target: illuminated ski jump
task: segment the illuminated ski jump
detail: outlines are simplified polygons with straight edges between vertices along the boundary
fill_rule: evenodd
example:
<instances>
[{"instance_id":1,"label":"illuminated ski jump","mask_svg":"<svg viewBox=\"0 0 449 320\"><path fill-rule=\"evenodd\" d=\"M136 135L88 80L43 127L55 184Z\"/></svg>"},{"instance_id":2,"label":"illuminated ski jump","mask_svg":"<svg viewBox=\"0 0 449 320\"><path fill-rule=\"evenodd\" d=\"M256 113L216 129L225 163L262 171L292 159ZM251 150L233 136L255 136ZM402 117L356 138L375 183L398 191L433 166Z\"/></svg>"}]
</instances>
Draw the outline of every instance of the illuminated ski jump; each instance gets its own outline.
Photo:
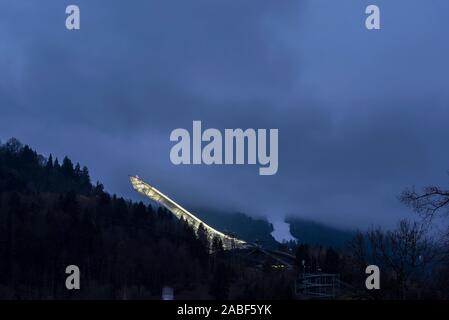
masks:
<instances>
[{"instance_id":1,"label":"illuminated ski jump","mask_svg":"<svg viewBox=\"0 0 449 320\"><path fill-rule=\"evenodd\" d=\"M171 212L179 219L184 219L196 232L201 224L202 224L207 232L210 244L215 237L222 241L223 247L226 250L238 248L245 248L250 245L244 241L225 234L213 228L205 223L171 199L158 190L142 180L137 176L130 176L130 181L134 189L138 192L146 196L156 202L161 204Z\"/></svg>"}]
</instances>

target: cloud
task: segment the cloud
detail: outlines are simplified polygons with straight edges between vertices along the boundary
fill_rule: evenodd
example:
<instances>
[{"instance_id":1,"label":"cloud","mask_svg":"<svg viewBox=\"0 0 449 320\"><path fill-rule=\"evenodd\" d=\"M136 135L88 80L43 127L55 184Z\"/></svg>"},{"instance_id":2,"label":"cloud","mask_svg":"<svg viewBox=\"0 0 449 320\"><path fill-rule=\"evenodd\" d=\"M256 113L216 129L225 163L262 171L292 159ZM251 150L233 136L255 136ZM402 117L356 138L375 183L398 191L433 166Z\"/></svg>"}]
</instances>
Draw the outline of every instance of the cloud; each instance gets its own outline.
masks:
<instances>
[{"instance_id":1,"label":"cloud","mask_svg":"<svg viewBox=\"0 0 449 320\"><path fill-rule=\"evenodd\" d=\"M380 1L383 30L373 34L364 29L364 1L213 1L135 1L131 4L121 1L78 1L81 11L81 31L69 32L64 27L66 2L43 1L24 3L10 0L0 4L0 85L1 137L15 136L46 153L66 154L90 167L94 178L102 180L110 191L138 199L127 182L127 175L136 173L189 207L216 207L276 218L291 214L343 226L392 225L399 217L410 214L395 199L405 186L444 182L449 154L444 144L447 136L448 98L446 87L449 64L446 59L449 49L444 35L449 23L441 13L449 8L443 0L430 7L422 0L408 1L406 13L402 2ZM169 158L171 130L180 127L190 128L193 120L202 120L204 127L227 128L280 128L279 173L272 177L259 177L256 166L173 166Z\"/></svg>"}]
</instances>

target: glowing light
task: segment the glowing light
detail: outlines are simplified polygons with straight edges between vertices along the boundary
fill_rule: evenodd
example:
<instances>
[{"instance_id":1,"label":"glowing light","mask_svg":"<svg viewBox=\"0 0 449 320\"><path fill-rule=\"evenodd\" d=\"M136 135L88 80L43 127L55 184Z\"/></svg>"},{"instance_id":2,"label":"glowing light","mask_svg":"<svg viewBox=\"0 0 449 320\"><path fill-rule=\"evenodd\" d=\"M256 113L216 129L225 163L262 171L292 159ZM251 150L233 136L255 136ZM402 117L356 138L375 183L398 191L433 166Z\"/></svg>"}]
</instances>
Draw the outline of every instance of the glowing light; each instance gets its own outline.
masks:
<instances>
[{"instance_id":1,"label":"glowing light","mask_svg":"<svg viewBox=\"0 0 449 320\"><path fill-rule=\"evenodd\" d=\"M185 220L196 232L200 226L202 224L205 229L206 230L209 242L212 243L213 239L217 238L221 240L224 248L226 250L237 248L243 248L249 245L244 241L227 235L215 229L208 225L164 194L141 179L137 176L130 176L130 181L134 189L138 192L159 203L175 215L179 219Z\"/></svg>"}]
</instances>

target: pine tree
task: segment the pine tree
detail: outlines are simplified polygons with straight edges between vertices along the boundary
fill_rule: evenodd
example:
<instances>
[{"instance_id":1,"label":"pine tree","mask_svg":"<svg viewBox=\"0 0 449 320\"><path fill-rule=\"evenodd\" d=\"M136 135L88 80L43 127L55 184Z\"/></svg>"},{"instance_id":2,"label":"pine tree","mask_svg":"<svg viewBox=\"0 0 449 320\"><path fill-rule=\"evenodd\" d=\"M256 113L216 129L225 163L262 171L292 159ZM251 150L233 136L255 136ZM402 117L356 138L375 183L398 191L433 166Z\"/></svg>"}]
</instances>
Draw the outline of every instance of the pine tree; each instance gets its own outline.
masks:
<instances>
[{"instance_id":1,"label":"pine tree","mask_svg":"<svg viewBox=\"0 0 449 320\"><path fill-rule=\"evenodd\" d=\"M330 273L338 273L339 271L339 265L340 259L338 253L331 247L329 247L326 252L324 264L324 271Z\"/></svg>"},{"instance_id":2,"label":"pine tree","mask_svg":"<svg viewBox=\"0 0 449 320\"><path fill-rule=\"evenodd\" d=\"M68 157L64 157L62 167L61 165L61 170L62 174L66 177L73 177L74 175L74 171L73 164L69 158Z\"/></svg>"},{"instance_id":3,"label":"pine tree","mask_svg":"<svg viewBox=\"0 0 449 320\"><path fill-rule=\"evenodd\" d=\"M230 272L228 267L223 263L219 263L216 268L215 272L213 274L209 284L209 292L215 299L219 300L223 300L227 299L229 295L230 283Z\"/></svg>"},{"instance_id":4,"label":"pine tree","mask_svg":"<svg viewBox=\"0 0 449 320\"><path fill-rule=\"evenodd\" d=\"M208 248L209 248L208 234L207 231L204 226L201 222L197 230L197 236L201 243L203 245Z\"/></svg>"},{"instance_id":5,"label":"pine tree","mask_svg":"<svg viewBox=\"0 0 449 320\"><path fill-rule=\"evenodd\" d=\"M98 181L97 181L96 185L93 192L94 192L95 195L102 195L104 192L104 188L103 184L102 184Z\"/></svg>"},{"instance_id":6,"label":"pine tree","mask_svg":"<svg viewBox=\"0 0 449 320\"><path fill-rule=\"evenodd\" d=\"M306 268L311 266L310 265L311 261L310 257L310 253L309 246L306 244L301 244L296 250L296 263L300 269L301 273L302 272L306 271Z\"/></svg>"},{"instance_id":7,"label":"pine tree","mask_svg":"<svg viewBox=\"0 0 449 320\"><path fill-rule=\"evenodd\" d=\"M81 175L81 168L79 163L77 161L77 163L74 169L74 174L78 181L79 179L80 181Z\"/></svg>"},{"instance_id":8,"label":"pine tree","mask_svg":"<svg viewBox=\"0 0 449 320\"><path fill-rule=\"evenodd\" d=\"M214 237L213 239L212 248L212 252L219 254L223 252L224 250L222 241L218 237Z\"/></svg>"},{"instance_id":9,"label":"pine tree","mask_svg":"<svg viewBox=\"0 0 449 320\"><path fill-rule=\"evenodd\" d=\"M60 166L58 158L56 157L55 161L54 162L54 168L57 172L58 171L61 169L61 166Z\"/></svg>"},{"instance_id":10,"label":"pine tree","mask_svg":"<svg viewBox=\"0 0 449 320\"><path fill-rule=\"evenodd\" d=\"M53 158L51 153L46 164L46 168L49 173L52 169L53 171Z\"/></svg>"},{"instance_id":11,"label":"pine tree","mask_svg":"<svg viewBox=\"0 0 449 320\"><path fill-rule=\"evenodd\" d=\"M80 179L81 193L86 194L90 194L92 190L92 186L91 182L88 168L85 166L84 166L81 171L80 175Z\"/></svg>"}]
</instances>

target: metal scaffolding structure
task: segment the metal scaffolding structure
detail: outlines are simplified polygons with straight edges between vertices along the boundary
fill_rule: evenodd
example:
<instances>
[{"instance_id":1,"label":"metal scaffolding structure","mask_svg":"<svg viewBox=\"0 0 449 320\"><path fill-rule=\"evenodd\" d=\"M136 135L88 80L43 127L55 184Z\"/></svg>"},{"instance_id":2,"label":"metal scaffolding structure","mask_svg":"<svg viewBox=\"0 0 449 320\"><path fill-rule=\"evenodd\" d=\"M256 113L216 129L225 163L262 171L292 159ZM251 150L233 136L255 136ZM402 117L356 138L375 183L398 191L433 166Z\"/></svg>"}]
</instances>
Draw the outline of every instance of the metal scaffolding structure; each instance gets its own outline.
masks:
<instances>
[{"instance_id":1,"label":"metal scaffolding structure","mask_svg":"<svg viewBox=\"0 0 449 320\"><path fill-rule=\"evenodd\" d=\"M184 220L197 232L201 224L206 230L209 242L212 243L213 239L216 238L220 239L225 250L246 248L250 245L244 241L223 233L213 228L205 223L164 194L141 179L137 176L130 176L130 181L134 189L135 190L145 196L160 204L175 215L179 220Z\"/></svg>"},{"instance_id":2,"label":"metal scaffolding structure","mask_svg":"<svg viewBox=\"0 0 449 320\"><path fill-rule=\"evenodd\" d=\"M340 285L341 283L339 274L313 273L304 273L299 276L295 282L295 291L296 295L302 298L311 299L335 299L340 291Z\"/></svg>"}]
</instances>

